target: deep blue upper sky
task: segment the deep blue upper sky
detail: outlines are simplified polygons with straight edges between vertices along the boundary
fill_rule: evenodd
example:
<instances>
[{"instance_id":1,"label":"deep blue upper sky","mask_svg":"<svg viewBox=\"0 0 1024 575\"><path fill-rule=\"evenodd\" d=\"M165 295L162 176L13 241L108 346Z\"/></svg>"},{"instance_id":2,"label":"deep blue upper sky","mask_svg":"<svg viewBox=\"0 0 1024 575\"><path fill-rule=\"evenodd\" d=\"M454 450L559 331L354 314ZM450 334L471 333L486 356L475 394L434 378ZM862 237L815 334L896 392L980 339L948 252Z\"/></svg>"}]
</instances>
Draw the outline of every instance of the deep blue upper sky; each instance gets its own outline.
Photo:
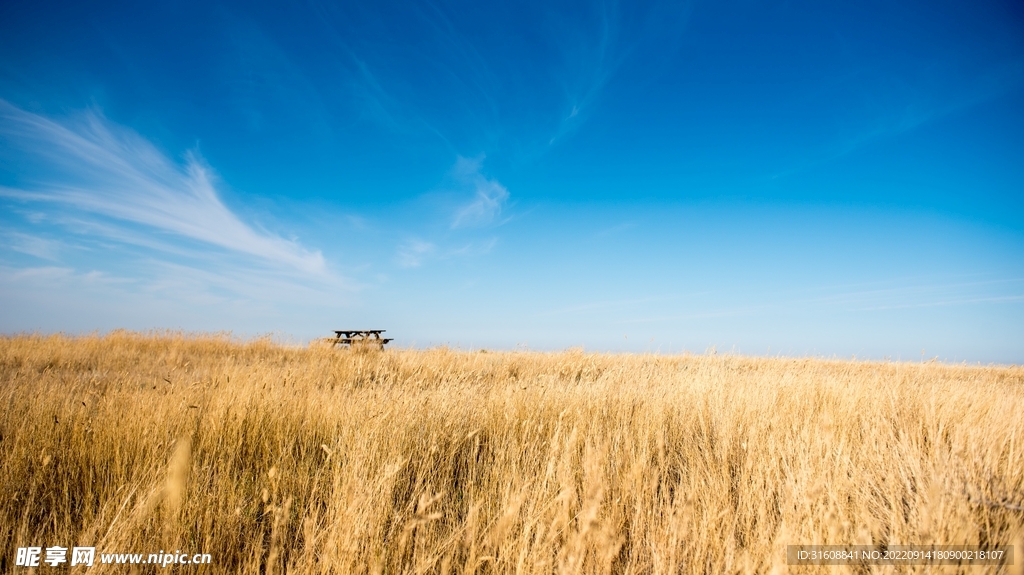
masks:
<instances>
[{"instance_id":1,"label":"deep blue upper sky","mask_svg":"<svg viewBox=\"0 0 1024 575\"><path fill-rule=\"evenodd\" d=\"M209 2L155 4L4 2L0 13L0 331L92 331L119 327L268 332L305 340L344 327L385 327L401 346L451 345L677 352L711 347L740 352L1024 362L1024 54L1024 7L1018 2L861 2L535 3L423 2L238 4Z\"/></svg>"}]
</instances>

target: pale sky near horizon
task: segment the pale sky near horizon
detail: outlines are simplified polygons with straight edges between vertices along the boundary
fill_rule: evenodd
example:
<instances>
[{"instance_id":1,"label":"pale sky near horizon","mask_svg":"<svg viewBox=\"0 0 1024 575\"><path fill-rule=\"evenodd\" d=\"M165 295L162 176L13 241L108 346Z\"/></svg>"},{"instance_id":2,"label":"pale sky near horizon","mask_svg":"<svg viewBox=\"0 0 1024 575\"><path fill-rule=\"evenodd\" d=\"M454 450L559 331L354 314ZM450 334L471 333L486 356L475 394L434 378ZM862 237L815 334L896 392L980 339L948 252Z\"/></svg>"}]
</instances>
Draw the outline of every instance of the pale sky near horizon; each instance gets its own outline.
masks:
<instances>
[{"instance_id":1,"label":"pale sky near horizon","mask_svg":"<svg viewBox=\"0 0 1024 575\"><path fill-rule=\"evenodd\" d=\"M1024 13L1020 2L523 2L500 6L462 1L245 3L213 1L165 3L3 2L0 6L0 332L102 332L110 329L220 331L304 341L343 328L384 328L400 347L524 348L673 353L715 349L747 354L1024 363Z\"/></svg>"}]
</instances>

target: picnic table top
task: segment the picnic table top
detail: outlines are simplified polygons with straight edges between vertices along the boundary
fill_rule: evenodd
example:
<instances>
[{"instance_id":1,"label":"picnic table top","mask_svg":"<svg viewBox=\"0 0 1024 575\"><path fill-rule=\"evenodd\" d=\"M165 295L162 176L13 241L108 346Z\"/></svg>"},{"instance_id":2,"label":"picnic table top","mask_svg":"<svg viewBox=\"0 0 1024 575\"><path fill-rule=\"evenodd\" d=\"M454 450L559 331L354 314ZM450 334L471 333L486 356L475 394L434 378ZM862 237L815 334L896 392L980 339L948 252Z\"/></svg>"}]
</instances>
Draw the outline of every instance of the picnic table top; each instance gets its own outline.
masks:
<instances>
[{"instance_id":1,"label":"picnic table top","mask_svg":"<svg viewBox=\"0 0 1024 575\"><path fill-rule=\"evenodd\" d=\"M343 333L346 337L350 337L353 335L379 335L387 330L333 330L340 337Z\"/></svg>"}]
</instances>

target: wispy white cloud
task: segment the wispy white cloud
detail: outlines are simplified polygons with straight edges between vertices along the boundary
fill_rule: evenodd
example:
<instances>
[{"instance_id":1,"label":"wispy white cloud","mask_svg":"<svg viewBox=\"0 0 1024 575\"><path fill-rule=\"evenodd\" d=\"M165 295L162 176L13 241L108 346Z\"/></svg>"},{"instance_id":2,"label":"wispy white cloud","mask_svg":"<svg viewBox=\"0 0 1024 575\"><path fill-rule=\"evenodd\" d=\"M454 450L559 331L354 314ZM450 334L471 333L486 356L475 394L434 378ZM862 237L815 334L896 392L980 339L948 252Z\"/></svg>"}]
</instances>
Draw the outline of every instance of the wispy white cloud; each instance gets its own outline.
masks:
<instances>
[{"instance_id":1,"label":"wispy white cloud","mask_svg":"<svg viewBox=\"0 0 1024 575\"><path fill-rule=\"evenodd\" d=\"M498 240L495 236L477 241L472 241L460 247L454 248L448 251L445 257L474 256L481 256L487 254L497 245Z\"/></svg>"},{"instance_id":2,"label":"wispy white cloud","mask_svg":"<svg viewBox=\"0 0 1024 575\"><path fill-rule=\"evenodd\" d=\"M414 238L405 242L399 246L397 254L397 262L400 267L407 268L412 268L421 266L425 261L437 252L437 247L435 244Z\"/></svg>"},{"instance_id":3,"label":"wispy white cloud","mask_svg":"<svg viewBox=\"0 0 1024 575\"><path fill-rule=\"evenodd\" d=\"M54 240L14 231L8 231L2 234L5 240L4 243L8 249L46 260L56 261L60 250L62 246L61 242Z\"/></svg>"},{"instance_id":4,"label":"wispy white cloud","mask_svg":"<svg viewBox=\"0 0 1024 575\"><path fill-rule=\"evenodd\" d=\"M484 175L482 171L483 155L476 158L458 156L441 187L442 192L433 198L444 198L439 202L443 215L448 221L448 230L442 233L438 229L421 230L420 234L403 241L396 247L395 262L401 268L418 268L429 262L487 255L497 244L499 239L487 233L487 229L503 223L509 218L502 218L510 197L508 190L499 182Z\"/></svg>"},{"instance_id":5,"label":"wispy white cloud","mask_svg":"<svg viewBox=\"0 0 1024 575\"><path fill-rule=\"evenodd\" d=\"M451 229L471 227L480 227L492 224L499 218L509 198L509 192L501 183L496 180L486 178L481 171L483 157L472 159L459 156L452 171L453 180L461 187L473 194L472 200L462 206L456 210L451 225Z\"/></svg>"},{"instance_id":6,"label":"wispy white cloud","mask_svg":"<svg viewBox=\"0 0 1024 575\"><path fill-rule=\"evenodd\" d=\"M170 159L137 133L111 122L95 112L88 112L76 120L63 123L20 109L0 99L0 136L40 165L44 175L31 185L18 188L0 188L0 195L23 200L56 203L119 220L143 225L239 253L246 254L305 273L321 275L327 273L321 252L307 249L298 243L255 228L244 222L223 203L217 191L217 177L197 153L189 152L181 164Z\"/></svg>"},{"instance_id":7,"label":"wispy white cloud","mask_svg":"<svg viewBox=\"0 0 1024 575\"><path fill-rule=\"evenodd\" d=\"M492 237L487 239L471 241L458 247L441 247L434 243L415 238L402 243L398 248L396 256L397 265L404 268L414 268L419 267L431 260L447 260L456 258L481 256L490 252L498 242L498 238Z\"/></svg>"},{"instance_id":8,"label":"wispy white cloud","mask_svg":"<svg viewBox=\"0 0 1024 575\"><path fill-rule=\"evenodd\" d=\"M7 304L7 312L0 319L0 330L7 332L27 330L93 331L117 328L148 329L159 326L175 329L229 330L253 334L283 329L285 333L309 337L323 335L325 318L336 317L348 304L344 286L317 276L306 276L300 279L230 262L213 270L156 260L140 260L128 274L58 265L15 269L0 264L0 300Z\"/></svg>"}]
</instances>

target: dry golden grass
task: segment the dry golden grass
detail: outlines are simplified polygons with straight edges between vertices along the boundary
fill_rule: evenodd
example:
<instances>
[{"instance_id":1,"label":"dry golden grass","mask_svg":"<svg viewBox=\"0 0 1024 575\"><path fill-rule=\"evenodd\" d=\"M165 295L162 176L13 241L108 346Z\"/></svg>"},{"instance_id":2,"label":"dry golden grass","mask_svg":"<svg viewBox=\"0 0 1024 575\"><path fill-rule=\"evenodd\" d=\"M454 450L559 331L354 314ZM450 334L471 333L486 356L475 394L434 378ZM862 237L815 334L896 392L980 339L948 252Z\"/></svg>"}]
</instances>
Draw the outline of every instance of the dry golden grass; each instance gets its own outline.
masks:
<instances>
[{"instance_id":1,"label":"dry golden grass","mask_svg":"<svg viewBox=\"0 0 1024 575\"><path fill-rule=\"evenodd\" d=\"M361 352L287 348L264 341L236 342L227 337L116 333L101 337L0 337L0 571L13 571L14 548L31 545L96 545L97 551L147 553L174 549L212 554L211 573L686 573L785 572L785 544L1016 544L1024 533L1024 368L704 356L605 355L581 353L410 351ZM850 572L846 567L789 567L799 573ZM97 566L88 572L125 572L125 567Z\"/></svg>"}]
</instances>

